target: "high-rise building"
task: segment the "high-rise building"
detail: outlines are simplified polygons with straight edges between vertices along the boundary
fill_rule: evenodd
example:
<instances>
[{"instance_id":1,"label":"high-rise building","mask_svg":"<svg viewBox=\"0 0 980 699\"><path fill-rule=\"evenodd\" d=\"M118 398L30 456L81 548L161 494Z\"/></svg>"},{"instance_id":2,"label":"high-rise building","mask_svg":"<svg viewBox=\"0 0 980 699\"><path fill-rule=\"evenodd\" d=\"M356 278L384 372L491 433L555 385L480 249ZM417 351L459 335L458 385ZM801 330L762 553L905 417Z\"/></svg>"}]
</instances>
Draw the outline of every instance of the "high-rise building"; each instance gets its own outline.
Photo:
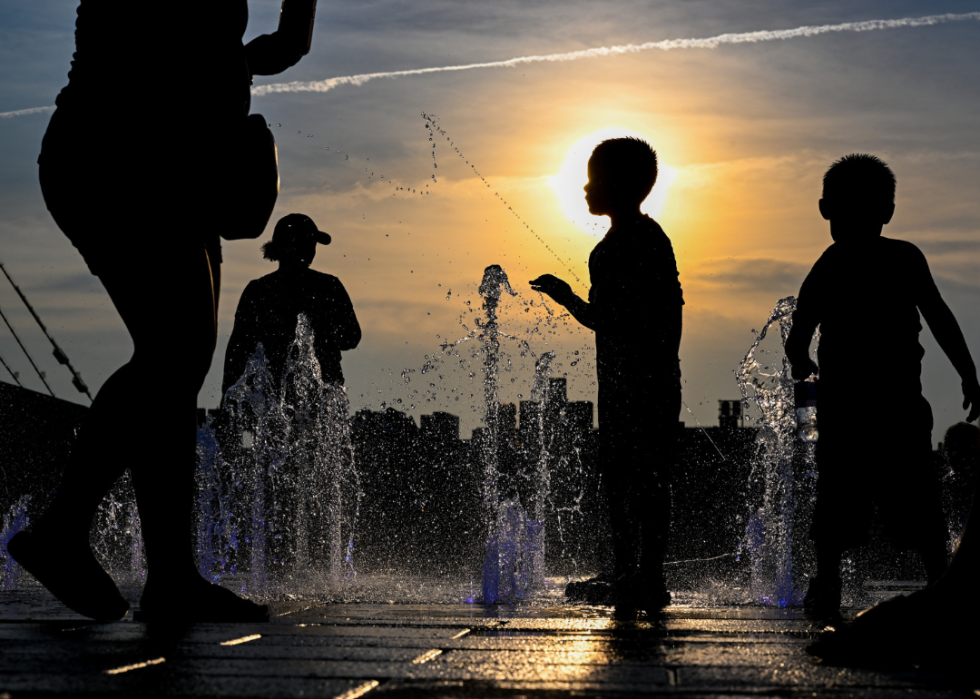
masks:
<instances>
[{"instance_id":1,"label":"high-rise building","mask_svg":"<svg viewBox=\"0 0 980 699\"><path fill-rule=\"evenodd\" d=\"M573 401L568 403L565 409L565 420L570 430L577 436L587 432L593 428L594 416L594 404L588 401Z\"/></svg>"},{"instance_id":2,"label":"high-rise building","mask_svg":"<svg viewBox=\"0 0 980 699\"><path fill-rule=\"evenodd\" d=\"M742 418L741 407L741 401L737 400L719 400L719 425L722 429L729 430L733 430L739 427Z\"/></svg>"},{"instance_id":3,"label":"high-rise building","mask_svg":"<svg viewBox=\"0 0 980 699\"><path fill-rule=\"evenodd\" d=\"M559 405L563 407L567 402L567 378L551 378L548 382L548 403L554 405Z\"/></svg>"},{"instance_id":4,"label":"high-rise building","mask_svg":"<svg viewBox=\"0 0 980 699\"><path fill-rule=\"evenodd\" d=\"M512 403L507 403L499 405L498 414L498 428L501 432L506 431L517 431L517 407Z\"/></svg>"},{"instance_id":5,"label":"high-rise building","mask_svg":"<svg viewBox=\"0 0 980 699\"><path fill-rule=\"evenodd\" d=\"M537 445L540 441L540 430L541 406L537 401L523 400L519 402L520 410L519 416L520 420L518 434L518 438L521 444L526 448L530 445Z\"/></svg>"},{"instance_id":6,"label":"high-rise building","mask_svg":"<svg viewBox=\"0 0 980 699\"><path fill-rule=\"evenodd\" d=\"M432 439L438 441L454 441L459 439L460 427L460 418L456 415L445 412L437 411L430 415L422 415L420 419L420 432L424 438Z\"/></svg>"}]
</instances>

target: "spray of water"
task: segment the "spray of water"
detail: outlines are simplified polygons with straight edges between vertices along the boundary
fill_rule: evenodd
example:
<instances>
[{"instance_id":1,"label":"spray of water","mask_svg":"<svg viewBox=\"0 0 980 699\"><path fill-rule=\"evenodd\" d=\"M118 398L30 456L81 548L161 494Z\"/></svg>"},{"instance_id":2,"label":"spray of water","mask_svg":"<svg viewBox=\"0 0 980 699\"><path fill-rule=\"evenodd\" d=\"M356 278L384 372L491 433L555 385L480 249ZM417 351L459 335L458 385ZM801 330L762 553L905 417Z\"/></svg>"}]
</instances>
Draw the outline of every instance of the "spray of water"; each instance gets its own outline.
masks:
<instances>
[{"instance_id":1,"label":"spray of water","mask_svg":"<svg viewBox=\"0 0 980 699\"><path fill-rule=\"evenodd\" d=\"M18 588L20 580L20 566L7 554L7 545L13 536L25 529L29 521L27 510L31 495L22 495L11 507L8 513L4 515L0 532L0 590L13 590Z\"/></svg>"},{"instance_id":2,"label":"spray of water","mask_svg":"<svg viewBox=\"0 0 980 699\"><path fill-rule=\"evenodd\" d=\"M784 607L800 604L801 596L796 584L802 571L793 569L801 565L800 546L796 547L794 521L799 519L798 507L809 507L812 498L813 442L798 443L791 367L783 348L791 330L796 301L795 297L787 297L778 302L735 373L742 397L744 413L758 426L755 455L750 476L751 506L743 548L747 548L750 557L752 594L762 604ZM764 342L770 329L777 324L780 331L778 348L772 350L764 349ZM802 482L799 476L809 474Z\"/></svg>"},{"instance_id":3,"label":"spray of water","mask_svg":"<svg viewBox=\"0 0 980 699\"><path fill-rule=\"evenodd\" d=\"M305 315L300 314L293 342L278 387L272 376L261 344L248 362L244 376L227 391L219 426L209 421L199 436L198 498L200 517L198 552L200 570L215 580L227 577L260 597L294 597L322 595L343 581L353 578L353 539L360 492L351 443L347 398L344 386L324 384L313 346L313 334Z\"/></svg>"}]
</instances>

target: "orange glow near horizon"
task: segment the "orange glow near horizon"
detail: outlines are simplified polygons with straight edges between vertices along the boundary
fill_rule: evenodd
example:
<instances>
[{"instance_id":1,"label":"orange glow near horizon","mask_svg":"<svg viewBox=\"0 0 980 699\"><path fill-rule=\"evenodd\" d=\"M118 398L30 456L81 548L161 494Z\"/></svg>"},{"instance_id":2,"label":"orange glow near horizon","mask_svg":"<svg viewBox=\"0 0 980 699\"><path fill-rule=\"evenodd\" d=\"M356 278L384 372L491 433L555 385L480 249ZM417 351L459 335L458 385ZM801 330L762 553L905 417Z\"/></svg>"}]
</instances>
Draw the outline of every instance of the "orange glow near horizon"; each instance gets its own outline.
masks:
<instances>
[{"instance_id":1,"label":"orange glow near horizon","mask_svg":"<svg viewBox=\"0 0 980 699\"><path fill-rule=\"evenodd\" d=\"M564 163L557 174L549 178L549 183L565 215L581 229L594 235L596 231L595 225L602 219L590 213L586 203L583 188L588 181L587 170L588 161L594 148L603 140L627 136L641 138L656 148L655 141L647 135L633 130L616 127L609 127L590 134L578 140L569 148ZM651 193L640 207L643 212L655 218L661 214L668 190L677 177L679 171L665 164L660 160L659 165L659 172L657 181Z\"/></svg>"}]
</instances>

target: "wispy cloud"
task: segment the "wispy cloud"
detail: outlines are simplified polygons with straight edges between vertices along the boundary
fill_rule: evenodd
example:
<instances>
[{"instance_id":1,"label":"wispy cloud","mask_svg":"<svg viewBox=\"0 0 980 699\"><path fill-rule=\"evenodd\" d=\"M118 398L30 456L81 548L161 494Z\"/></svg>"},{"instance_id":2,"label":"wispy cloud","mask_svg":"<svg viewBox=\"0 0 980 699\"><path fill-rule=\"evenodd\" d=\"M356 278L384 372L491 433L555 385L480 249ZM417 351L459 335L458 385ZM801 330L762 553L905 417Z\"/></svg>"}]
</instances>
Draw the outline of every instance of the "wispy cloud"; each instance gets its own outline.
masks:
<instances>
[{"instance_id":1,"label":"wispy cloud","mask_svg":"<svg viewBox=\"0 0 980 699\"><path fill-rule=\"evenodd\" d=\"M55 106L51 104L51 106L37 107L18 110L5 112L0 112L0 118L8 119L20 116L24 116L36 114L49 113L55 111Z\"/></svg>"},{"instance_id":2,"label":"wispy cloud","mask_svg":"<svg viewBox=\"0 0 980 699\"><path fill-rule=\"evenodd\" d=\"M688 275L693 282L715 286L724 286L731 291L788 295L797 291L809 269L808 265L786 260L767 258L718 259L701 262Z\"/></svg>"},{"instance_id":3,"label":"wispy cloud","mask_svg":"<svg viewBox=\"0 0 980 699\"><path fill-rule=\"evenodd\" d=\"M254 87L252 93L257 96L286 92L325 92L344 85L358 86L379 78L396 78L429 74L491 68L505 68L540 62L563 62L636 53L652 50L701 49L713 49L723 45L776 41L831 33L872 31L888 29L927 26L951 22L980 20L980 12L960 14L946 14L888 20L872 20L828 25L806 26L783 30L768 30L740 33L729 33L706 38L674 39L643 43L592 48L571 52L524 56L498 61L334 77L322 81L278 83Z\"/></svg>"},{"instance_id":4,"label":"wispy cloud","mask_svg":"<svg viewBox=\"0 0 980 699\"><path fill-rule=\"evenodd\" d=\"M980 20L980 12L958 14L946 14L886 20L881 19L846 23L797 27L792 29L731 33L704 38L672 39L644 43L592 48L570 52L523 56L497 61L341 76L318 81L279 83L257 86L252 89L253 96L261 96L278 93L326 92L344 85L359 86L376 79L385 78L390 79L438 73L494 68L506 68L535 63L563 62L638 53L651 50L712 49L727 45L776 41L816 36L829 33L860 32L929 26L945 23ZM54 105L0 113L0 118L10 118L53 111Z\"/></svg>"}]
</instances>

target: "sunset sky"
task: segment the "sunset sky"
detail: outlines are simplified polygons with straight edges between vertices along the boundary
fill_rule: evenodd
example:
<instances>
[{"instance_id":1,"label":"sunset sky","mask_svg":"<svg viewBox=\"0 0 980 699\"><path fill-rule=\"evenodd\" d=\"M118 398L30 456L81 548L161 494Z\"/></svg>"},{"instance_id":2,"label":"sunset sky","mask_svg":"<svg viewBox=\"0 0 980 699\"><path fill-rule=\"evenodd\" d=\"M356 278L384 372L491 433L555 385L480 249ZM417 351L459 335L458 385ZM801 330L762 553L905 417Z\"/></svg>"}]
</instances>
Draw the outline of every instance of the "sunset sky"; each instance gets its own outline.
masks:
<instances>
[{"instance_id":1,"label":"sunset sky","mask_svg":"<svg viewBox=\"0 0 980 699\"><path fill-rule=\"evenodd\" d=\"M581 201L588 151L612 135L642 135L657 149L664 170L647 206L673 241L686 301L681 353L685 402L703 424L717 424L717 400L739 396L732 373L778 299L797 293L807 270L832 240L817 210L821 176L834 159L850 152L872 152L890 164L898 177L897 214L884 233L920 245L975 354L980 359L980 145L980 21L970 19L939 24L695 48L380 79L321 92L284 92L256 96L251 107L272 124L279 148L282 188L274 219L291 212L307 213L335 239L320 251L313 268L339 276L351 295L364 332L362 345L343 359L352 409L390 404L417 414L443 408L464 416L464 437L477 421L469 395L478 391L463 369L434 382L437 400L424 403L421 373L400 376L472 330L480 301L475 290L487 264L501 264L520 296L504 300L504 331L528 340L534 353L555 349L573 399L595 400L594 341L568 318L549 316L526 282L546 271L564 277L583 295L566 267L587 283L587 257L608 222L589 216ZM980 2L787 2L783 0L659 2L551 0L544 2L320 2L311 55L283 76L256 79L256 85L475 63L609 46L821 25L980 11ZM46 213L37 183L36 157L49 114L0 115L0 256L93 390L127 358L132 346L102 287ZM52 105L70 67L76 1L28 3L0 0L0 113ZM239 294L248 281L275 269L258 252L273 224L261 240L226 243L219 350L200 405L217 406L223 355ZM935 442L947 425L961 419L959 380L927 330L923 382L936 416ZM82 400L4 280L0 304L62 398ZM874 403L876 338L854 337L855 375L866 374L868 391L855 405L857 413L882 409ZM42 387L4 325L0 325L0 354L32 389ZM182 99L182 75L160 80L164 106L179 118L194 120L194 105ZM248 38L275 29L279 3L251 1ZM504 399L527 395L532 361L521 370L516 341L509 341L516 366L504 379ZM434 161L423 111L452 139L436 132ZM854 313L872 314L879 300L854 298ZM637 333L657 322L654 317L637 317ZM105 206L111 216L114 192L107 182ZM106 113L108 122L128 115Z\"/></svg>"}]
</instances>

